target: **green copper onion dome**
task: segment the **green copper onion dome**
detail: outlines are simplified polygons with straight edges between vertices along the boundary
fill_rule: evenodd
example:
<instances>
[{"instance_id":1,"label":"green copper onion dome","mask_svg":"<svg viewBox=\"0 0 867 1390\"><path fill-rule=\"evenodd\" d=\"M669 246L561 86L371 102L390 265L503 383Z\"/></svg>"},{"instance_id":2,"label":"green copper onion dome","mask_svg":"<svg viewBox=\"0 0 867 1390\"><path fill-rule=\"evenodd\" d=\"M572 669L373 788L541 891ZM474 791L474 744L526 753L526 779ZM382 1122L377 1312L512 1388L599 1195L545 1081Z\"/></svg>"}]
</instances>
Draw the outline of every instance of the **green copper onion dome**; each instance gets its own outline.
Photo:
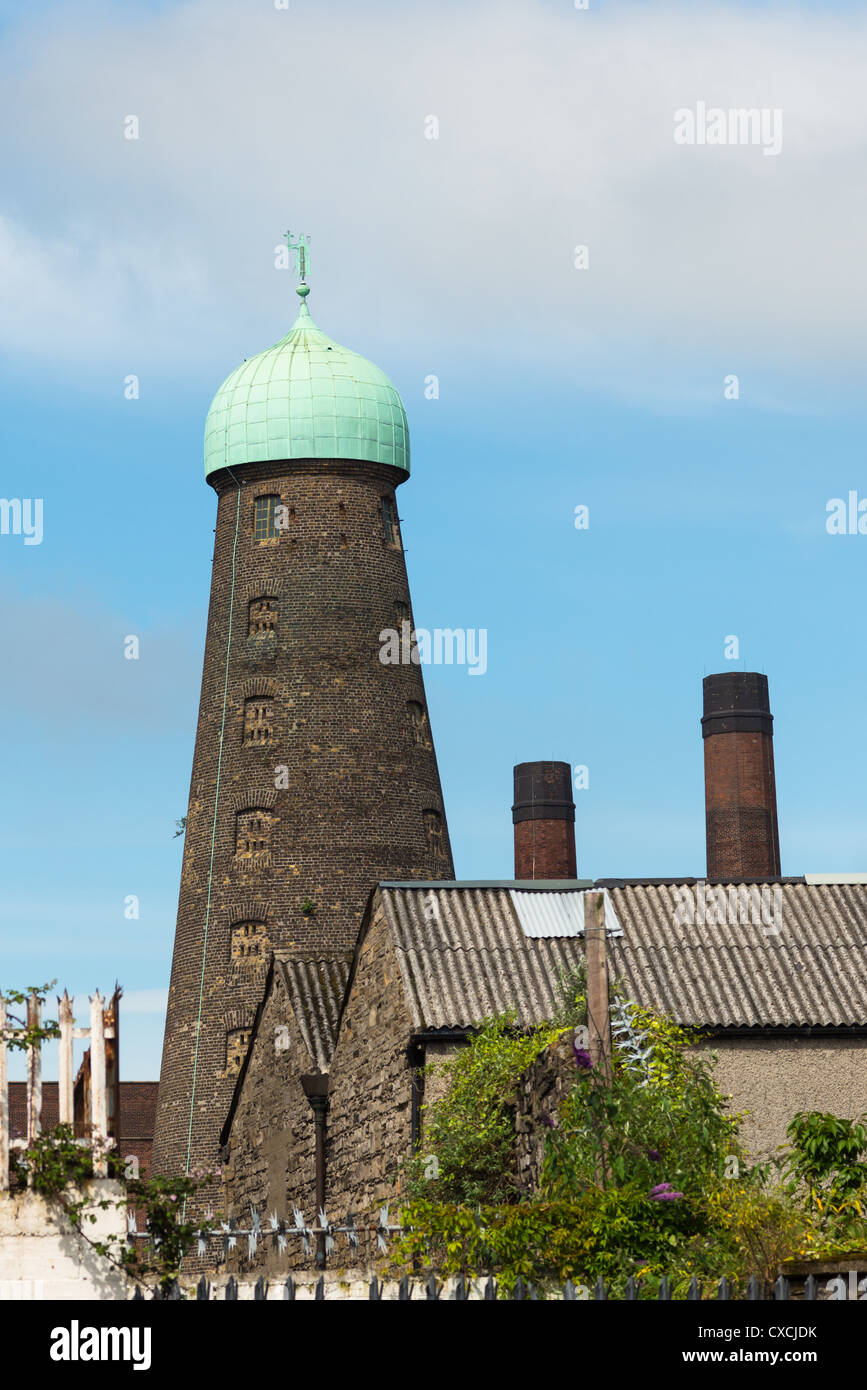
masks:
<instances>
[{"instance_id":1,"label":"green copper onion dome","mask_svg":"<svg viewBox=\"0 0 867 1390\"><path fill-rule=\"evenodd\" d=\"M328 338L313 322L306 304L307 284L298 287L303 302L291 331L274 346L245 361L222 383L209 409L205 431L205 477L225 467L235 467L249 463L308 458L354 459L391 465L409 475L409 442L406 414L398 391L378 367Z\"/></svg>"}]
</instances>

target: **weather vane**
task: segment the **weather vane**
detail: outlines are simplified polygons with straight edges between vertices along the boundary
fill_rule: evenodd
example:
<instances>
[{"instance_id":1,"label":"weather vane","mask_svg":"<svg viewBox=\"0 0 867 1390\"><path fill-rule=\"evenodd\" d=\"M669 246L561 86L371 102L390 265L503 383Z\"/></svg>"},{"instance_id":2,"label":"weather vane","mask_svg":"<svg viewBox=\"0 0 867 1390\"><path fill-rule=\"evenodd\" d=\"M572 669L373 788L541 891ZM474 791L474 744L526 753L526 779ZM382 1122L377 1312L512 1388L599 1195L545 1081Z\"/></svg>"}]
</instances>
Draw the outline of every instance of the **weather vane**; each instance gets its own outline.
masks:
<instances>
[{"instance_id":1,"label":"weather vane","mask_svg":"<svg viewBox=\"0 0 867 1390\"><path fill-rule=\"evenodd\" d=\"M307 272L309 268L309 250L310 236L298 235L297 240L293 242L291 231L286 231L285 236L288 249L295 254L296 268L300 281L306 284Z\"/></svg>"}]
</instances>

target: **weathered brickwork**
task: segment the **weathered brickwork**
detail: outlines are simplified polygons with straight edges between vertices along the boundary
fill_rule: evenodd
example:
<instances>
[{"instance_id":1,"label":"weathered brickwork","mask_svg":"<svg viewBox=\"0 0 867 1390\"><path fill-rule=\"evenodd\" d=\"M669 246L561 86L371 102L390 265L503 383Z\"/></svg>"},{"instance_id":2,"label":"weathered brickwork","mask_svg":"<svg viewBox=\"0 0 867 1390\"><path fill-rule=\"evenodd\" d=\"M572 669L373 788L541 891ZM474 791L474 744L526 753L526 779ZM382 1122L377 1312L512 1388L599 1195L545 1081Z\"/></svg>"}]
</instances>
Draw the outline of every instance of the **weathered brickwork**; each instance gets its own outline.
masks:
<instances>
[{"instance_id":1,"label":"weathered brickwork","mask_svg":"<svg viewBox=\"0 0 867 1390\"><path fill-rule=\"evenodd\" d=\"M385 1202L394 1202L401 1193L400 1169L413 1147L413 1078L431 1062L442 1064L463 1045L459 1040L414 1044L412 1019L390 930L381 911L376 911L357 954L355 973L347 992L335 1051L330 1063L325 1176L326 1208L332 1220L340 1222L351 1212L361 1223ZM290 1013L288 1038L279 1033L288 1013L284 994L275 999L276 983L268 994L224 1135L225 1210L241 1224L247 1224L252 1206L263 1216L273 1211L290 1216L296 1203L310 1223L315 1213L314 1119L297 1077L315 1069ZM291 1240L282 1256L267 1241L251 1261L244 1246L228 1265L242 1273L286 1270L306 1263L299 1246ZM438 1067L417 1094L416 1122L422 1129L425 1107L445 1092L447 1079ZM375 1240L362 1236L363 1262L376 1264ZM276 1054L273 1037L281 1039Z\"/></svg>"},{"instance_id":2,"label":"weathered brickwork","mask_svg":"<svg viewBox=\"0 0 867 1390\"><path fill-rule=\"evenodd\" d=\"M761 673L730 671L704 677L702 731L704 743L707 840L707 874L709 878L742 878L779 876L781 870L774 769L773 728L767 677Z\"/></svg>"},{"instance_id":3,"label":"weathered brickwork","mask_svg":"<svg viewBox=\"0 0 867 1390\"><path fill-rule=\"evenodd\" d=\"M138 1161L140 1177L149 1177L151 1170L152 1149L158 1098L158 1083L154 1081L122 1081L120 1085L121 1138L120 1152L123 1159L133 1158ZM25 1137L27 1131L26 1106L27 1083L12 1081L9 1085L9 1114L10 1136L14 1140ZM44 1133L54 1129L59 1123L59 1087L56 1081L42 1080L42 1124Z\"/></svg>"},{"instance_id":4,"label":"weathered brickwork","mask_svg":"<svg viewBox=\"0 0 867 1390\"><path fill-rule=\"evenodd\" d=\"M516 1094L514 1108L516 1172L521 1189L527 1193L537 1190L540 1181L546 1134L550 1131L549 1120L554 1119L561 1103L575 1083L576 1071L573 1053L573 1034L570 1029L541 1053L521 1077Z\"/></svg>"},{"instance_id":5,"label":"weathered brickwork","mask_svg":"<svg viewBox=\"0 0 867 1390\"><path fill-rule=\"evenodd\" d=\"M517 764L514 769L514 803L512 809L514 830L515 878L519 880L542 879L574 879L577 875L575 837L575 808L572 784L572 770L569 764L561 761L537 761Z\"/></svg>"},{"instance_id":6,"label":"weathered brickwork","mask_svg":"<svg viewBox=\"0 0 867 1390\"><path fill-rule=\"evenodd\" d=\"M257 921L270 946L341 952L353 946L367 898L379 879L451 878L453 867L420 665L383 665L379 634L411 608L406 571L396 523L385 536L382 498L392 499L401 474L385 466L333 460L252 465L211 477L219 496L210 607L163 1057L154 1162L158 1172L178 1171L215 1162L219 1129L226 1116L234 1082L227 1060L228 1035L250 1029L264 977L236 947L240 925ZM269 540L255 538L255 498L278 496L288 519L288 528ZM411 703L423 709L424 737L418 737L419 718L407 712Z\"/></svg>"},{"instance_id":7,"label":"weathered brickwork","mask_svg":"<svg viewBox=\"0 0 867 1390\"><path fill-rule=\"evenodd\" d=\"M706 790L707 872L708 878L745 878L778 876L780 871L777 829L773 748L772 739L762 732L732 732L707 738L704 743Z\"/></svg>"},{"instance_id":8,"label":"weathered brickwork","mask_svg":"<svg viewBox=\"0 0 867 1390\"><path fill-rule=\"evenodd\" d=\"M576 862L575 827L570 821L561 819L533 819L519 822L514 826L515 878L519 880L546 879L566 879L575 878L577 873Z\"/></svg>"},{"instance_id":9,"label":"weathered brickwork","mask_svg":"<svg viewBox=\"0 0 867 1390\"><path fill-rule=\"evenodd\" d=\"M412 1068L409 1047L413 1026L390 931L381 910L375 912L358 954L355 973L349 987L330 1071L327 1159L327 1187L329 1210L341 1215L346 1212L365 1213L381 1202L393 1200L400 1190L399 1163L412 1152Z\"/></svg>"}]
</instances>

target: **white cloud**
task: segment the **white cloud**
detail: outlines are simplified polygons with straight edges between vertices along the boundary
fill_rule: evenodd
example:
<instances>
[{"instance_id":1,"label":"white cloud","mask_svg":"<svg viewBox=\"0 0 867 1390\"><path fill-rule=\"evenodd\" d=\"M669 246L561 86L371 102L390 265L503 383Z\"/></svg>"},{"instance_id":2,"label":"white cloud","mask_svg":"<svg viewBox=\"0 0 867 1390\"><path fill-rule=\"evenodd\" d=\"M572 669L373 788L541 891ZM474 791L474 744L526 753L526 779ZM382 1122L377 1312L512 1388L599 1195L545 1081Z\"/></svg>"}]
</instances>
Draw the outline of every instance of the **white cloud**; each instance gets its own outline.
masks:
<instances>
[{"instance_id":1,"label":"white cloud","mask_svg":"<svg viewBox=\"0 0 867 1390\"><path fill-rule=\"evenodd\" d=\"M103 12L97 29L46 27L39 12L10 48L0 114L12 148L12 173L0 237L6 351L77 362L80 374L108 359L133 372L156 363L213 380L284 331L291 312L291 277L273 270L272 249L286 223L313 232L313 311L328 331L393 366L406 359L429 370L527 365L617 394L707 399L725 372L747 374L743 399L787 402L764 374L792 372L800 379L846 384L866 347L864 246L866 234L867 23L863 15L725 5L630 5L585 12L530 3L381 7L293 5L290 10L196 0L153 13ZM718 105L782 108L783 153L767 159L758 148L683 148L673 144L673 112L700 99ZM589 244L591 270L572 269L572 248ZM123 118L139 116L141 140L123 139ZM427 114L440 118L440 140L424 140Z\"/></svg>"}]
</instances>

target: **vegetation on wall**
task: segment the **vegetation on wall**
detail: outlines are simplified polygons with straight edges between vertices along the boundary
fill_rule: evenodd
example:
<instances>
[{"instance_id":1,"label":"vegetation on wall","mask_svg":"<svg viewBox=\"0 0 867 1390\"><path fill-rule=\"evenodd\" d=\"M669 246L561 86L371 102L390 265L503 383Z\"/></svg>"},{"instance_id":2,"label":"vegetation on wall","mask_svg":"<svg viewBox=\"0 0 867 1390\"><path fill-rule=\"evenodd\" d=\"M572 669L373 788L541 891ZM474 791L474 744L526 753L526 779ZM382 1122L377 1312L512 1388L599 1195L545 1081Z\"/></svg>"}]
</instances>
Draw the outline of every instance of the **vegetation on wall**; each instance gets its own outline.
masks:
<instances>
[{"instance_id":1,"label":"vegetation on wall","mask_svg":"<svg viewBox=\"0 0 867 1390\"><path fill-rule=\"evenodd\" d=\"M532 1030L516 1030L512 1014L488 1020L455 1058L426 1070L443 1073L449 1085L445 1097L425 1111L425 1150L405 1164L405 1190L420 1201L459 1204L510 1202L516 1200L522 1191L515 1165L512 1101L518 1081L529 1065L565 1028L582 1024L586 1018L586 973L582 968L560 982L558 1015L548 1023Z\"/></svg>"},{"instance_id":2,"label":"vegetation on wall","mask_svg":"<svg viewBox=\"0 0 867 1390\"><path fill-rule=\"evenodd\" d=\"M198 1173L179 1178L125 1178L120 1158L111 1151L107 1156L109 1176L122 1186L122 1195L105 1195L105 1190L95 1186L91 1145L76 1139L71 1126L59 1125L34 1139L10 1164L13 1189L29 1189L43 1196L61 1212L72 1228L97 1253L135 1279L152 1279L164 1288L177 1278L183 1258L194 1248L200 1230L213 1229L213 1221L187 1221L183 1213L187 1199L213 1179L211 1175ZM148 1241L132 1247L123 1235L109 1240L94 1238L89 1229L99 1221L99 1213L114 1209L125 1212L130 1206L142 1214L151 1237Z\"/></svg>"},{"instance_id":3,"label":"vegetation on wall","mask_svg":"<svg viewBox=\"0 0 867 1390\"><path fill-rule=\"evenodd\" d=\"M191 1251L200 1233L214 1228L214 1221L185 1220L187 1198L214 1180L212 1175L197 1171L181 1178L127 1178L120 1157L112 1149L106 1154L108 1173L121 1187L121 1195L105 1196L105 1190L94 1185L92 1145L76 1136L72 1126L61 1124L35 1137L25 1149L10 1154L10 1186L13 1191L31 1190L47 1199L69 1223L70 1227L97 1253L135 1278L152 1279L165 1288L177 1277L183 1257ZM7 1034L3 1041L9 1049L26 1051L60 1035L58 1021L46 1018L39 1026L28 1024L26 1013L13 1013L12 1008L25 1008L32 999L43 1007L55 980L20 991L5 989L1 995L7 1006ZM99 1213L114 1209L125 1211L133 1207L142 1215L151 1238L135 1248L122 1236L108 1241L92 1237L90 1228L99 1222Z\"/></svg>"},{"instance_id":4,"label":"vegetation on wall","mask_svg":"<svg viewBox=\"0 0 867 1390\"><path fill-rule=\"evenodd\" d=\"M424 1152L410 1167L398 1261L444 1274L497 1274L505 1291L519 1278L543 1288L567 1280L591 1287L600 1276L618 1292L632 1275L652 1290L665 1275L682 1297L692 1276L709 1285L725 1275L740 1289L751 1274L772 1285L784 1260L866 1249L867 1231L862 1211L867 1195L867 1125L816 1112L795 1116L788 1129L789 1145L773 1163L751 1164L739 1139L742 1117L730 1112L714 1078L713 1059L695 1048L696 1036L663 1017L612 994L613 1047L610 1081L591 1061L574 1030L584 1013L583 981L569 981L557 1020L528 1032L517 1031L509 1018L490 1019L446 1066L447 1090L426 1115ZM569 1031L575 1075L546 1132L538 1190L522 1192L516 1166L513 1109L518 1080L540 1051Z\"/></svg>"}]
</instances>

